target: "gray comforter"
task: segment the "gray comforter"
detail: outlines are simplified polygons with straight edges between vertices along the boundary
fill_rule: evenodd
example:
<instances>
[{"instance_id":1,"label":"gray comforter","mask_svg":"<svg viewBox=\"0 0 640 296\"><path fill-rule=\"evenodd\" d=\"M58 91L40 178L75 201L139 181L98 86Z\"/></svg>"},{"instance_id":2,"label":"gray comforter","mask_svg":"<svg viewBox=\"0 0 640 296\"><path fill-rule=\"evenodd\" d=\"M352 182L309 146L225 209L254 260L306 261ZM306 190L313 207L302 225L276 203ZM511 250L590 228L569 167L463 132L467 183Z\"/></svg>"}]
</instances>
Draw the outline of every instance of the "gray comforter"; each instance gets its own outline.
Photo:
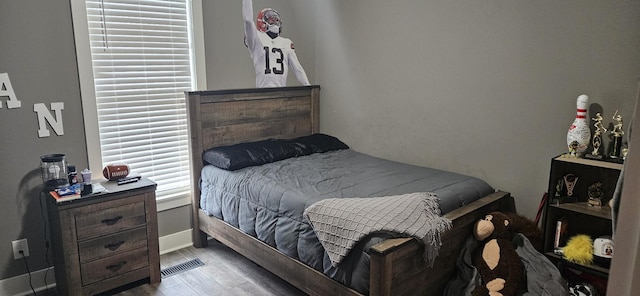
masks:
<instances>
[{"instance_id":1,"label":"gray comforter","mask_svg":"<svg viewBox=\"0 0 640 296\"><path fill-rule=\"evenodd\" d=\"M361 292L368 293L368 256L364 251L370 246L395 234L379 234L370 236L353 250L338 267L333 266L309 223L303 217L304 209L320 200L329 198L370 197L390 196L414 192L432 192L438 196L440 208L443 214L460 207L495 191L490 185L479 179L459 174L380 159L348 149L287 159L259 166L255 166L233 171L227 171L208 165L203 168L201 178L201 207L207 214L217 217L308 265Z\"/></svg>"}]
</instances>

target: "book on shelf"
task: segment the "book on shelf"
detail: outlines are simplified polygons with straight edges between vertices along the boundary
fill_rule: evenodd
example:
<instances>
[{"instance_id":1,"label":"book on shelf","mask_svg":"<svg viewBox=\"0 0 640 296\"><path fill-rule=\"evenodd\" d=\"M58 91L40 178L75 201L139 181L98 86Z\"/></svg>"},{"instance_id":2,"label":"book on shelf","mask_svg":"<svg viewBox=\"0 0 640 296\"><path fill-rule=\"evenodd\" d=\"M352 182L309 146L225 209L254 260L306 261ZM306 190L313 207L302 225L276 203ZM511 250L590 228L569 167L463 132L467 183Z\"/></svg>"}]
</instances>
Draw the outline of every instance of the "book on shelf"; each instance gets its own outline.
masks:
<instances>
[{"instance_id":1,"label":"book on shelf","mask_svg":"<svg viewBox=\"0 0 640 296\"><path fill-rule=\"evenodd\" d=\"M558 249L562 247L566 244L567 240L568 223L568 219L565 217L561 217L560 219L556 221L556 226L554 240L554 249Z\"/></svg>"}]
</instances>

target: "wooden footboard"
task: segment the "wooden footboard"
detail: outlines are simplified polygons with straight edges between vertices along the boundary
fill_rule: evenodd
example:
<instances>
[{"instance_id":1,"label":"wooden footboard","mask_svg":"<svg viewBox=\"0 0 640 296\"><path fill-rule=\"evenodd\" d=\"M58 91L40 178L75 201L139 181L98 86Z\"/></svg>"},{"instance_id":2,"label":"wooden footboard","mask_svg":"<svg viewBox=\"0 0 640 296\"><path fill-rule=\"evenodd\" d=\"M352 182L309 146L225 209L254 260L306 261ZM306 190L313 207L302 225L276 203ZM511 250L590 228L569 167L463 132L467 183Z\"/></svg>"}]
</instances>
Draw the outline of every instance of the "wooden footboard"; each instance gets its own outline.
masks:
<instances>
[{"instance_id":1,"label":"wooden footboard","mask_svg":"<svg viewBox=\"0 0 640 296\"><path fill-rule=\"evenodd\" d=\"M447 282L456 274L456 261L465 241L472 233L472 228L476 221L492 211L516 212L514 201L509 193L499 191L446 214L445 217L453 221L453 228L443 234L442 241L442 246L433 266L429 267L422 258L422 246L417 240L409 238L400 238L386 240L372 247L370 251L371 258L370 273L370 295L441 295Z\"/></svg>"},{"instance_id":2,"label":"wooden footboard","mask_svg":"<svg viewBox=\"0 0 640 296\"><path fill-rule=\"evenodd\" d=\"M443 244L433 266L429 267L424 261L422 246L417 240L410 238L389 239L371 247L369 252L371 256L370 273L370 295L441 295L446 283L455 275L456 261L464 242L472 233L472 227L476 221L492 211L515 211L514 202L509 193L499 191L451 212L444 216L453 221L453 228L443 234L442 240ZM246 234L225 222L199 211L198 217L201 235L209 235L259 265L310 295L362 295L356 291L347 287L302 263L289 257L270 246Z\"/></svg>"}]
</instances>

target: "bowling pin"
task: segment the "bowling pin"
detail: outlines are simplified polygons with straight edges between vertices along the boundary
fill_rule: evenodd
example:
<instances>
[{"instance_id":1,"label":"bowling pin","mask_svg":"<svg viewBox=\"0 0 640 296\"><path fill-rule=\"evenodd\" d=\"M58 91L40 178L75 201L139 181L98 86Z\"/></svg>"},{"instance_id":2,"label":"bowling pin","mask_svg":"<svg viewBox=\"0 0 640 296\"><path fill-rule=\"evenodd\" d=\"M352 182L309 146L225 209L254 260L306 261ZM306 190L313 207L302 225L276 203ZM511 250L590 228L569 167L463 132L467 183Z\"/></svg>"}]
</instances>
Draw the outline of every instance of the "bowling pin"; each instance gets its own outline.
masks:
<instances>
[{"instance_id":1,"label":"bowling pin","mask_svg":"<svg viewBox=\"0 0 640 296\"><path fill-rule=\"evenodd\" d=\"M569 129L567 135L567 146L570 153L574 153L578 157L582 156L587 149L590 142L590 136L591 138L590 130L587 119L586 120L587 113L588 95L582 94L576 99L577 114L575 119ZM575 148L575 151L572 149Z\"/></svg>"}]
</instances>

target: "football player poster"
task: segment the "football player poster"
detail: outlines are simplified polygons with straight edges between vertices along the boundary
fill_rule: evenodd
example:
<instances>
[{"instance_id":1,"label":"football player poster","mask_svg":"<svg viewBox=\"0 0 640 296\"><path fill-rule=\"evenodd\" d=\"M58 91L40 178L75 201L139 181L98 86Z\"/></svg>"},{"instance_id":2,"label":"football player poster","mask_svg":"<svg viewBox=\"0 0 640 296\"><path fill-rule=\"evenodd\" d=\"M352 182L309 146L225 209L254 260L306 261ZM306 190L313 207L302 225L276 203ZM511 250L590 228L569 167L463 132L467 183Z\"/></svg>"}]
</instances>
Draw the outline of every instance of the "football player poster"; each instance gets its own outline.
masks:
<instances>
[{"instance_id":1,"label":"football player poster","mask_svg":"<svg viewBox=\"0 0 640 296\"><path fill-rule=\"evenodd\" d=\"M282 87L286 86L288 72L292 71L295 75L299 83L303 85L310 85L306 74L298 59L294 49L294 44L290 39L280 36L282 31L282 20L278 12L271 8L264 8L258 14L255 23L253 17L253 5L252 0L242 0L242 12L244 21L245 37L245 45L249 48L250 54L255 70L257 88L270 87Z\"/></svg>"}]
</instances>

